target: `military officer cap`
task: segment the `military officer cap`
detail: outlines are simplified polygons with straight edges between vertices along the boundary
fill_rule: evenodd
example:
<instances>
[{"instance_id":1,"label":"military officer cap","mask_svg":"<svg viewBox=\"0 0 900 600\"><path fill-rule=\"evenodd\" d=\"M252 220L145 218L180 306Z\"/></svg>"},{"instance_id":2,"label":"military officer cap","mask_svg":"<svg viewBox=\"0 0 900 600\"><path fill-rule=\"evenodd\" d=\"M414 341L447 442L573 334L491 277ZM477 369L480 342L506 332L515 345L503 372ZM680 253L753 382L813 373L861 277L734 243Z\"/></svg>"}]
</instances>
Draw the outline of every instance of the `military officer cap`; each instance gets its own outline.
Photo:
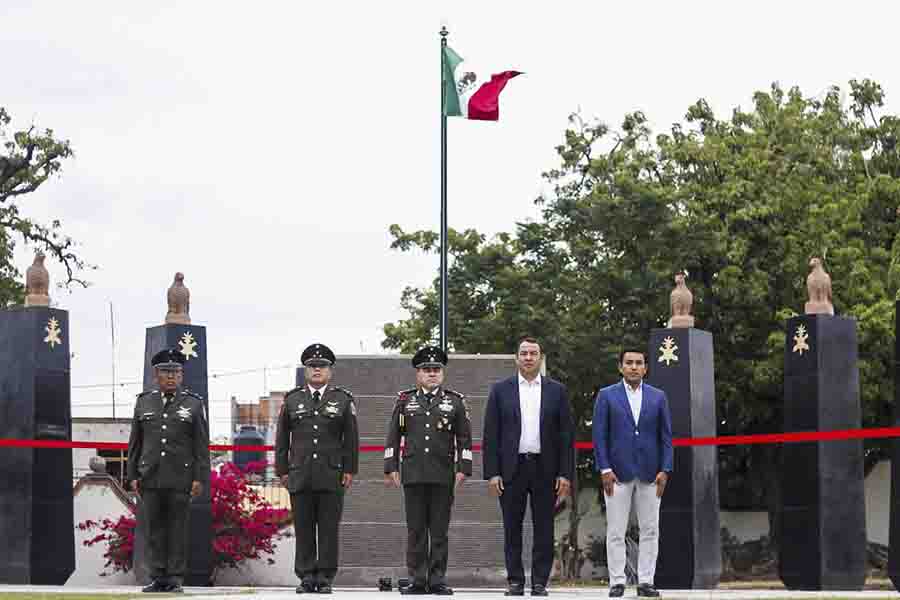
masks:
<instances>
[{"instance_id":1,"label":"military officer cap","mask_svg":"<svg viewBox=\"0 0 900 600\"><path fill-rule=\"evenodd\" d=\"M173 348L167 348L155 353L151 359L151 366L161 370L176 370L181 369L185 361L185 356L179 351Z\"/></svg>"},{"instance_id":2,"label":"military officer cap","mask_svg":"<svg viewBox=\"0 0 900 600\"><path fill-rule=\"evenodd\" d=\"M441 348L434 346L427 346L420 349L414 356L412 360L413 368L438 367L442 368L447 364L448 360L447 354Z\"/></svg>"},{"instance_id":3,"label":"military officer cap","mask_svg":"<svg viewBox=\"0 0 900 600\"><path fill-rule=\"evenodd\" d=\"M322 344L316 343L309 346L304 350L301 356L301 362L304 366L317 367L331 367L336 361L335 356L331 349Z\"/></svg>"}]
</instances>

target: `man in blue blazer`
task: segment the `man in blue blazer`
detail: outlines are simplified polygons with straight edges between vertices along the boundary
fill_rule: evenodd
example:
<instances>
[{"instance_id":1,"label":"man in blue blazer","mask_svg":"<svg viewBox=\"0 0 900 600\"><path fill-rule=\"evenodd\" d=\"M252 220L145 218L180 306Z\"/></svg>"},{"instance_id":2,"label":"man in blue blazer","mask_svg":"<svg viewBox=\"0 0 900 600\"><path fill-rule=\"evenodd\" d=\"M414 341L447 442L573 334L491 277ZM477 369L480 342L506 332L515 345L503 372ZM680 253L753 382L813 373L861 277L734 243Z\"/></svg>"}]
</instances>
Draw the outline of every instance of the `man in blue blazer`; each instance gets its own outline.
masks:
<instances>
[{"instance_id":1,"label":"man in blue blazer","mask_svg":"<svg viewBox=\"0 0 900 600\"><path fill-rule=\"evenodd\" d=\"M619 355L619 368L624 380L600 390L595 401L593 421L593 439L596 469L601 475L607 511L607 558L610 581L609 597L621 597L624 593L626 552L625 539L632 503L635 507L640 533L637 596L658 597L660 593L653 587L658 549L659 509L662 496L673 466L671 417L665 392L642 382L648 368L642 350L625 350Z\"/></svg>"},{"instance_id":2,"label":"man in blue blazer","mask_svg":"<svg viewBox=\"0 0 900 600\"><path fill-rule=\"evenodd\" d=\"M554 510L557 501L568 496L574 469L573 422L566 388L558 382L540 375L542 351L536 338L523 338L519 344L516 357L518 374L492 385L485 413L483 432L483 473L492 495L499 497L505 529L504 544L509 596L524 596L525 575L522 559L522 527L527 501L530 496L534 538L531 573L531 596L545 596L553 559L554 535Z\"/></svg>"}]
</instances>

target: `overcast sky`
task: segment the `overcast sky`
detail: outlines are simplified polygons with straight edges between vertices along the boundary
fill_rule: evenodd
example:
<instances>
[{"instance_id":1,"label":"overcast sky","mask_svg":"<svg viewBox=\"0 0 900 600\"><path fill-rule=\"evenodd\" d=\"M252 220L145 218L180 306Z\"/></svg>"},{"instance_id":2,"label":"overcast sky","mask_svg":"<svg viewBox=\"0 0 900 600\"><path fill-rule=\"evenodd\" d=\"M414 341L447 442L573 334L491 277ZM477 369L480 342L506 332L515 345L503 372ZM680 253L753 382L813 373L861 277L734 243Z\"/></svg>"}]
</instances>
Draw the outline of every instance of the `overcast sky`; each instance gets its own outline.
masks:
<instances>
[{"instance_id":1,"label":"overcast sky","mask_svg":"<svg viewBox=\"0 0 900 600\"><path fill-rule=\"evenodd\" d=\"M117 382L141 380L145 327L161 324L166 311L165 293L176 270L185 272L194 324L207 326L210 373L270 368L210 381L213 432L224 433L230 395L246 403L268 391L290 389L301 349L318 340L340 354L381 353L382 325L404 316L398 305L403 286L427 284L437 272L437 257L390 251L389 224L396 223L409 230L439 226L439 28L447 24L451 45L480 79L509 68L526 71L503 92L500 123L449 122L449 217L451 226L496 234L539 214L532 201L545 190L540 173L557 165L555 151L572 111L617 125L626 111L644 110L658 131L681 119L690 104L704 96L722 117L776 80L812 96L854 78L872 77L886 87L888 110L897 111L900 88L896 50L896 9L885 3L761 2L553 2L532 9L520 2L156 2L144 3L5 0L0 6L0 99L20 129L33 123L71 141L76 153L58 178L22 200L24 214L46 222L58 217L86 260L98 265L90 289L53 294L60 307L70 310L74 415L110 415L111 388L83 386L112 383L109 303L113 302L117 333ZM117 386L118 414L129 414L140 385ZM20 269L31 264L32 251L19 248ZM51 264L51 274L57 282L63 274Z\"/></svg>"}]
</instances>

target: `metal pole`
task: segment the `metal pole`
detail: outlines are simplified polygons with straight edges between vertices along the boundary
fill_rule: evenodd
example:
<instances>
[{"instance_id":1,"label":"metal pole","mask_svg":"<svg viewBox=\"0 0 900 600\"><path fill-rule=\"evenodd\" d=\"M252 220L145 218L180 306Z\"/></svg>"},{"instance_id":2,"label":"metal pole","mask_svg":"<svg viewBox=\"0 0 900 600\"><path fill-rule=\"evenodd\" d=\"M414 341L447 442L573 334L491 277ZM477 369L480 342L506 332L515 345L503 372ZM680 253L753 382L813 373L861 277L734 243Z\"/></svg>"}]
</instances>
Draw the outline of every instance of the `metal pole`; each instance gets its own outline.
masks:
<instances>
[{"instance_id":1,"label":"metal pole","mask_svg":"<svg viewBox=\"0 0 900 600\"><path fill-rule=\"evenodd\" d=\"M447 85L453 84L448 82L444 62L444 49L447 43L448 30L443 26L440 33L441 37L441 206L440 289L441 294L440 305L440 347L446 353L448 345L448 271L447 257L448 247L447 204L447 131L446 98Z\"/></svg>"},{"instance_id":2,"label":"metal pole","mask_svg":"<svg viewBox=\"0 0 900 600\"><path fill-rule=\"evenodd\" d=\"M112 418L116 419L116 408L115 391L116 385L115 356L115 337L114 320L113 305L110 300L110 314L111 336L112 368Z\"/></svg>"}]
</instances>

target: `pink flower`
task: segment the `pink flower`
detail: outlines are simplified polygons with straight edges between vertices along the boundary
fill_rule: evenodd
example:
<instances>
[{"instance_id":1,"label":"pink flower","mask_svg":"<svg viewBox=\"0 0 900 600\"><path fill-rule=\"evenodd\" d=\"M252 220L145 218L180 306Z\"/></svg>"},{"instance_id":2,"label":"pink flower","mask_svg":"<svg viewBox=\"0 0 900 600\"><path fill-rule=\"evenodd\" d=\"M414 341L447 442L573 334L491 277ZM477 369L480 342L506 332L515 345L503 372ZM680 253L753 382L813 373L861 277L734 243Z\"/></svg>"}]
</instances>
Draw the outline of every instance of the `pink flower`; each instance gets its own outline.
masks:
<instances>
[{"instance_id":1,"label":"pink flower","mask_svg":"<svg viewBox=\"0 0 900 600\"><path fill-rule=\"evenodd\" d=\"M275 540L283 537L279 532L279 526L289 521L290 511L286 509L275 509L248 485L247 476L252 473L263 473L268 464L261 462L249 463L244 471L232 463L225 464L219 472L212 471L210 481L213 527L212 548L216 572L222 567L235 567L245 561L261 558L261 553L274 554ZM133 568L135 517L122 515L116 521L106 518L99 523L87 520L77 525L80 531L98 530L99 534L83 542L87 547L100 542L107 542L104 556L107 560L105 566L115 572L127 572ZM134 508L129 506L130 513L134 514Z\"/></svg>"}]
</instances>

